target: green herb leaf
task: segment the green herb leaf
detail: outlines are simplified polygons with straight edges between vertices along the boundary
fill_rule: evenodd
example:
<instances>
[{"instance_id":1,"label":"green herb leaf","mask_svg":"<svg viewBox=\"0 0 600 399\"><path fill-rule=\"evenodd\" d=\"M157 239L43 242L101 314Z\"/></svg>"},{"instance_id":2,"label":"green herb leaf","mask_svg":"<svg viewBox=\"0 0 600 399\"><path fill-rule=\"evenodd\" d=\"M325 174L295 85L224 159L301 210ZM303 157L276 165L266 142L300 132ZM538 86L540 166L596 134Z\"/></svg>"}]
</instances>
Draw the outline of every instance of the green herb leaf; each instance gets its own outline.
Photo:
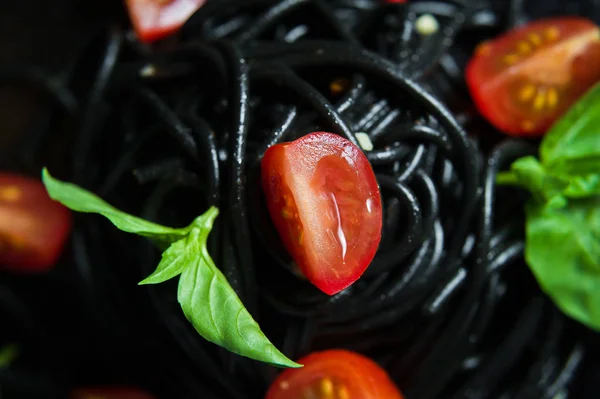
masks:
<instances>
[{"instance_id":1,"label":"green herb leaf","mask_svg":"<svg viewBox=\"0 0 600 399\"><path fill-rule=\"evenodd\" d=\"M290 360L277 349L265 336L256 322L245 308L233 289L229 284L225 277L215 265L206 248L206 242L208 234L207 229L194 228L191 232L186 251L190 260L194 259L193 263L184 270L180 278L178 290L178 299L186 317L204 338L233 352L250 358L282 367L300 367L302 366Z\"/></svg>"},{"instance_id":2,"label":"green herb leaf","mask_svg":"<svg viewBox=\"0 0 600 399\"><path fill-rule=\"evenodd\" d=\"M600 330L600 202L598 198L581 200L570 200L566 206L556 207L551 204L542 205L533 201L529 203L526 209L527 220L526 227L526 242L525 255L527 263L533 272L542 288L565 314L596 330Z\"/></svg>"},{"instance_id":3,"label":"green herb leaf","mask_svg":"<svg viewBox=\"0 0 600 399\"><path fill-rule=\"evenodd\" d=\"M149 238L156 241L169 244L187 236L191 227L177 229L171 228L147 221L120 211L90 192L70 183L60 181L52 177L45 167L42 172L42 180L51 198L61 203L72 210L87 213L95 213L106 217L120 230Z\"/></svg>"},{"instance_id":4,"label":"green herb leaf","mask_svg":"<svg viewBox=\"0 0 600 399\"><path fill-rule=\"evenodd\" d=\"M10 344L0 348L0 369L2 369L10 366L11 363L18 357L19 353L18 347L14 344Z\"/></svg>"},{"instance_id":5,"label":"green herb leaf","mask_svg":"<svg viewBox=\"0 0 600 399\"><path fill-rule=\"evenodd\" d=\"M188 264L189 260L186 256L185 250L187 243L187 239L185 238L173 243L163 252L161 261L154 272L145 279L140 282L139 285L158 284L169 280L180 275Z\"/></svg>"},{"instance_id":6,"label":"green herb leaf","mask_svg":"<svg viewBox=\"0 0 600 399\"><path fill-rule=\"evenodd\" d=\"M565 114L562 118L553 125L544 138L540 148L540 159L546 170L553 175L561 177L596 175L600 172L600 84L597 84L582 96Z\"/></svg>"},{"instance_id":7,"label":"green herb leaf","mask_svg":"<svg viewBox=\"0 0 600 399\"><path fill-rule=\"evenodd\" d=\"M93 194L75 185L54 179L44 167L42 178L50 197L75 211L100 214L108 218L115 226L121 230L150 238L163 246L168 245L156 270L139 284L157 284L181 275L178 290L178 299L185 315L195 328L204 338L237 354L282 367L302 367L281 353L268 339L246 309L224 276L215 265L207 251L207 239L218 213L218 208L212 207L186 227L179 230L155 224L120 211Z\"/></svg>"},{"instance_id":8,"label":"green herb leaf","mask_svg":"<svg viewBox=\"0 0 600 399\"><path fill-rule=\"evenodd\" d=\"M517 160L511 165L510 171L498 175L497 183L517 185L529 190L533 194L526 207L526 236L525 259L541 287L564 313L589 327L600 331L600 84L597 84L572 106L562 118L554 124L542 141L539 161L534 157L524 157Z\"/></svg>"},{"instance_id":9,"label":"green herb leaf","mask_svg":"<svg viewBox=\"0 0 600 399\"><path fill-rule=\"evenodd\" d=\"M569 183L563 180L548 174L545 169L535 157L531 156L527 156L516 160L511 166L510 172L502 173L498 175L497 182L501 184L511 184L518 185L528 190L541 200L549 200L560 194L568 187Z\"/></svg>"}]
</instances>

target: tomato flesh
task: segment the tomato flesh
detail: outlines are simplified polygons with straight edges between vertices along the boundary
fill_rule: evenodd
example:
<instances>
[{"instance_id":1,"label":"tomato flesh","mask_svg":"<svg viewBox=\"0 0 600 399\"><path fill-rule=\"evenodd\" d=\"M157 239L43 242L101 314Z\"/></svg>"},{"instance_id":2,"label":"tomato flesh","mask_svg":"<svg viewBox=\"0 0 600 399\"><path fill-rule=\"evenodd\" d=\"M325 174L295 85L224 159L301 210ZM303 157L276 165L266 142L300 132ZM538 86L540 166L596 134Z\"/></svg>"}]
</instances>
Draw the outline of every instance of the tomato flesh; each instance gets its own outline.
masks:
<instances>
[{"instance_id":1,"label":"tomato flesh","mask_svg":"<svg viewBox=\"0 0 600 399\"><path fill-rule=\"evenodd\" d=\"M155 399L155 397L137 388L121 387L94 387L92 388L80 388L73 391L68 399Z\"/></svg>"},{"instance_id":2,"label":"tomato flesh","mask_svg":"<svg viewBox=\"0 0 600 399\"><path fill-rule=\"evenodd\" d=\"M373 259L381 238L382 210L379 190L374 173L364 153L349 141L337 135L318 131L305 136L293 142L274 145L268 149L262 161L262 180L270 214L284 244L304 275L318 288L327 294L332 295L346 288L360 277Z\"/></svg>"},{"instance_id":3,"label":"tomato flesh","mask_svg":"<svg viewBox=\"0 0 600 399\"><path fill-rule=\"evenodd\" d=\"M0 265L10 270L24 272L39 272L46 271L54 265L61 252L71 227L71 212L62 205L50 199L42 183L38 180L12 174L0 173Z\"/></svg>"},{"instance_id":4,"label":"tomato flesh","mask_svg":"<svg viewBox=\"0 0 600 399\"><path fill-rule=\"evenodd\" d=\"M142 41L149 42L163 38L177 31L199 8L203 6L206 0L126 0L131 20L138 36Z\"/></svg>"},{"instance_id":5,"label":"tomato flesh","mask_svg":"<svg viewBox=\"0 0 600 399\"><path fill-rule=\"evenodd\" d=\"M469 63L466 72L467 83L479 111L498 129L508 134L518 136L537 136L543 134L549 127L568 107L600 78L600 29L592 22L582 18L572 17L565 17L537 21L514 30L492 41L482 43Z\"/></svg>"},{"instance_id":6,"label":"tomato flesh","mask_svg":"<svg viewBox=\"0 0 600 399\"><path fill-rule=\"evenodd\" d=\"M316 352L297 361L305 367L297 369L289 369L280 374L270 387L264 399L303 399L307 398L316 399L403 399L403 396L384 370L370 359L360 354L344 350L328 350L321 352Z\"/></svg>"}]
</instances>

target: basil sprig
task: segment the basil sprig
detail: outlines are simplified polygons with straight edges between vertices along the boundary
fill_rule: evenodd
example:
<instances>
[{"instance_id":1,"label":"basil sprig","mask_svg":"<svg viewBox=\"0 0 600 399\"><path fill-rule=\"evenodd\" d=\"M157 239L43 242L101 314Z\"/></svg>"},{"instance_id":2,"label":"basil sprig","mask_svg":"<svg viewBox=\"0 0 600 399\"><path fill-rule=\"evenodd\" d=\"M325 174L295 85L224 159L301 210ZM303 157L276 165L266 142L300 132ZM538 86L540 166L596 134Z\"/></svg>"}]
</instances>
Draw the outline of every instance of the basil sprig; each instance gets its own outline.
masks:
<instances>
[{"instance_id":1,"label":"basil sprig","mask_svg":"<svg viewBox=\"0 0 600 399\"><path fill-rule=\"evenodd\" d=\"M178 299L184 314L201 336L207 340L221 346L234 353L280 367L302 367L281 353L265 336L257 323L246 309L224 276L214 263L207 250L207 240L219 211L214 206L197 218L189 226L182 228L170 228L121 212L95 195L75 185L57 180L44 168L42 174L42 179L51 198L76 211L87 213L97 213L107 218L120 230L146 237L153 241L161 248L166 248L155 271L139 284L157 284L179 276Z\"/></svg>"},{"instance_id":2,"label":"basil sprig","mask_svg":"<svg viewBox=\"0 0 600 399\"><path fill-rule=\"evenodd\" d=\"M533 194L526 206L526 236L525 259L541 287L565 314L591 328L600 331L600 84L597 84L573 105L558 122L554 124L541 143L539 160L530 156L518 159L511 166L510 171L498 175L498 182L502 184L514 184L526 188Z\"/></svg>"}]
</instances>

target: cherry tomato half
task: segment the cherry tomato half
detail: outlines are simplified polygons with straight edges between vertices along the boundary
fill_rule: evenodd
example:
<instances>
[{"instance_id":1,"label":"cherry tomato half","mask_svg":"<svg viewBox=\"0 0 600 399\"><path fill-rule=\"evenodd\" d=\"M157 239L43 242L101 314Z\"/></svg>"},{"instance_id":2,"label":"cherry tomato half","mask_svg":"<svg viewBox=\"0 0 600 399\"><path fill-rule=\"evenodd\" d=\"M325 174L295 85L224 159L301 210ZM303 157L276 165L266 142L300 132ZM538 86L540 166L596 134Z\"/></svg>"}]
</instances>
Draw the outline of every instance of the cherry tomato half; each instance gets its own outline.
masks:
<instances>
[{"instance_id":1,"label":"cherry tomato half","mask_svg":"<svg viewBox=\"0 0 600 399\"><path fill-rule=\"evenodd\" d=\"M349 141L337 135L318 131L302 137L293 142L274 145L268 149L262 161L262 180L270 215L286 247L305 276L318 288L331 296L350 285L360 277L373 259L381 238L382 218L382 208L378 186L372 169L364 154Z\"/></svg>"},{"instance_id":2,"label":"cherry tomato half","mask_svg":"<svg viewBox=\"0 0 600 399\"><path fill-rule=\"evenodd\" d=\"M402 395L384 370L377 364L365 356L345 350L328 350L326 351L313 353L299 360L305 367L297 369L288 369L280 374L270 387L264 399L302 399L306 398L323 399L404 399Z\"/></svg>"},{"instance_id":3,"label":"cherry tomato half","mask_svg":"<svg viewBox=\"0 0 600 399\"><path fill-rule=\"evenodd\" d=\"M499 129L511 135L520 136L537 136L543 134L556 119L580 96L600 78L600 29L592 22L576 16L536 21L514 30L498 38L480 45L467 67L466 78L470 91L479 110L489 121Z\"/></svg>"},{"instance_id":4,"label":"cherry tomato half","mask_svg":"<svg viewBox=\"0 0 600 399\"><path fill-rule=\"evenodd\" d=\"M68 399L155 399L154 396L136 388L122 387L98 387L96 388L80 388L73 391Z\"/></svg>"},{"instance_id":5,"label":"cherry tomato half","mask_svg":"<svg viewBox=\"0 0 600 399\"><path fill-rule=\"evenodd\" d=\"M61 252L70 230L71 222L71 212L62 205L50 199L41 181L26 177L12 174L0 173L0 265L14 271L27 272L46 271L54 265Z\"/></svg>"},{"instance_id":6,"label":"cherry tomato half","mask_svg":"<svg viewBox=\"0 0 600 399\"><path fill-rule=\"evenodd\" d=\"M126 0L131 20L138 36L142 41L149 42L163 38L173 33L181 27L199 8L203 6L206 0Z\"/></svg>"}]
</instances>

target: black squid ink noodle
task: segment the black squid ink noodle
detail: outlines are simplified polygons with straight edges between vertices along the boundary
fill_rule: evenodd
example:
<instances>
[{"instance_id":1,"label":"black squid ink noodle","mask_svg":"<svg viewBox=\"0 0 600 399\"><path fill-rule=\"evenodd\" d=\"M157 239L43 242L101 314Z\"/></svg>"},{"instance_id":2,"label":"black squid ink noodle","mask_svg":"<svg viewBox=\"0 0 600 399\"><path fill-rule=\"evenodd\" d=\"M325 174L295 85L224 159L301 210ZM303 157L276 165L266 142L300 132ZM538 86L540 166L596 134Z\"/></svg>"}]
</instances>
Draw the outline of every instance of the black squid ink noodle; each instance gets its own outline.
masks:
<instances>
[{"instance_id":1,"label":"black squid ink noodle","mask_svg":"<svg viewBox=\"0 0 600 399\"><path fill-rule=\"evenodd\" d=\"M0 167L35 174L46 164L59 177L87 188L122 210L165 225L184 226L213 204L222 210L209 239L210 254L270 340L292 360L319 349L346 348L366 354L382 365L409 399L516 398L585 398L586 383L599 376L597 337L561 314L539 289L523 259L523 205L526 193L494 185L495 175L519 157L536 152L536 143L505 139L477 114L464 84L463 68L476 44L531 18L572 13L600 21L600 3L593 1L563 2L555 1L417 1L394 5L372 0L212 0L199 10L178 34L152 46L142 45L118 23L105 26L61 71L20 65L0 65L0 84L38 89L44 101L14 148L2 151ZM161 398L241 399L262 398L277 369L233 354L202 339L184 317L176 300L176 282L140 287L136 283L153 271L161 255L146 239L125 235L99 216L75 215L74 231L57 270L46 277L0 277L0 342L19 341L22 352L12 368L0 369L0 386L8 398L63 398L73 386L109 384L141 385ZM382 240L375 259L359 281L335 296L327 297L297 273L269 218L259 181L261 157L269 146L321 130L336 133L357 144L357 133L367 133L375 148L365 152L374 169L382 194L384 215ZM420 35L414 24L423 13L435 16L440 30L430 35Z\"/></svg>"}]
</instances>

